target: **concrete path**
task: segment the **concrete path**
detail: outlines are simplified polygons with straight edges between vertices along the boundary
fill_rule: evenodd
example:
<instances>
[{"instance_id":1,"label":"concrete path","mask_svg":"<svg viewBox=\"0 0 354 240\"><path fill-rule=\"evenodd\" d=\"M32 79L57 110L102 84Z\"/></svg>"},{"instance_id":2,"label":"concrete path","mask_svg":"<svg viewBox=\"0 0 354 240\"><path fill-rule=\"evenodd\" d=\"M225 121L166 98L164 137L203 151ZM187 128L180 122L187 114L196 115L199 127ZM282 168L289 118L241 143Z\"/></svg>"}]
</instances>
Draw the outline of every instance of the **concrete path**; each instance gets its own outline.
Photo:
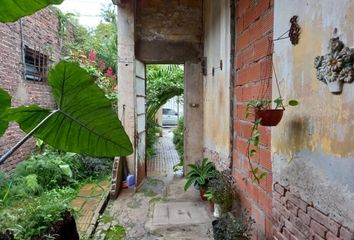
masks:
<instances>
[{"instance_id":1,"label":"concrete path","mask_svg":"<svg viewBox=\"0 0 354 240\"><path fill-rule=\"evenodd\" d=\"M173 166L179 162L179 156L172 141L173 135L173 128L164 128L163 131L162 137L159 138L159 140L155 146L155 155L152 159L147 161L147 166L148 176L164 176L168 175L173 176Z\"/></svg>"},{"instance_id":2,"label":"concrete path","mask_svg":"<svg viewBox=\"0 0 354 240\"><path fill-rule=\"evenodd\" d=\"M114 222L123 226L126 230L126 240L200 240L213 239L212 235L211 224L213 218L207 207L207 203L200 200L199 192L191 188L188 192L184 192L183 187L185 183L185 179L173 175L172 166L178 162L178 156L171 139L171 132L164 130L163 137L159 139L156 156L149 165L148 177L141 188L136 193L131 189L124 190L120 195L117 200L110 202L104 214L110 217Z\"/></svg>"}]
</instances>

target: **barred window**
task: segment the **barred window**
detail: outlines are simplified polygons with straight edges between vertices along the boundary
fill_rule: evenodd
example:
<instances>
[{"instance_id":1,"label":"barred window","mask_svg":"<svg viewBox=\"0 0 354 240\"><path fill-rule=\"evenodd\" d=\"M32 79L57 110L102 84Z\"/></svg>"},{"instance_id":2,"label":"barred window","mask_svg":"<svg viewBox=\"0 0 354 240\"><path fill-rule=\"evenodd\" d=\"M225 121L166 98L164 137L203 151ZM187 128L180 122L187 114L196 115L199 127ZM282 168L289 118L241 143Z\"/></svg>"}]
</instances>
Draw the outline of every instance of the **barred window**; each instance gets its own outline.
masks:
<instances>
[{"instance_id":1,"label":"barred window","mask_svg":"<svg viewBox=\"0 0 354 240\"><path fill-rule=\"evenodd\" d=\"M25 79L31 81L38 81L40 82L46 80L47 76L48 62L48 56L44 54L39 51L33 50L26 46L25 49L25 70L26 68L25 75Z\"/></svg>"}]
</instances>

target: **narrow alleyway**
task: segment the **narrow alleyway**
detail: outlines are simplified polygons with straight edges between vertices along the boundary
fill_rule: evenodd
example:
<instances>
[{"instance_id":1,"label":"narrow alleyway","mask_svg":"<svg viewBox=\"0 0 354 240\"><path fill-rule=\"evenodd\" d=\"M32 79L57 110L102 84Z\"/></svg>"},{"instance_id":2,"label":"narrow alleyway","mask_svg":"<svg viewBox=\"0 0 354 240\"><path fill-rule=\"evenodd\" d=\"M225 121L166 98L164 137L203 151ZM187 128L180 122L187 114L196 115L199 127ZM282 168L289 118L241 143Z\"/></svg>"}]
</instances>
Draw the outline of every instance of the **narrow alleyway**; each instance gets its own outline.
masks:
<instances>
[{"instance_id":1,"label":"narrow alleyway","mask_svg":"<svg viewBox=\"0 0 354 240\"><path fill-rule=\"evenodd\" d=\"M122 192L117 200L110 202L102 218L108 219L112 219L111 225L120 224L126 229L126 239L133 240L199 240L212 239L212 232L211 228L212 214L208 211L206 202L201 201L198 192L191 188L185 193L183 189L185 179L173 175L172 166L178 162L178 155L172 142L172 131L169 129L165 129L156 146L156 156L148 164L148 175L143 185L136 194L133 189L127 189ZM98 239L105 239L99 236L103 229L108 227L101 224L97 232Z\"/></svg>"}]
</instances>

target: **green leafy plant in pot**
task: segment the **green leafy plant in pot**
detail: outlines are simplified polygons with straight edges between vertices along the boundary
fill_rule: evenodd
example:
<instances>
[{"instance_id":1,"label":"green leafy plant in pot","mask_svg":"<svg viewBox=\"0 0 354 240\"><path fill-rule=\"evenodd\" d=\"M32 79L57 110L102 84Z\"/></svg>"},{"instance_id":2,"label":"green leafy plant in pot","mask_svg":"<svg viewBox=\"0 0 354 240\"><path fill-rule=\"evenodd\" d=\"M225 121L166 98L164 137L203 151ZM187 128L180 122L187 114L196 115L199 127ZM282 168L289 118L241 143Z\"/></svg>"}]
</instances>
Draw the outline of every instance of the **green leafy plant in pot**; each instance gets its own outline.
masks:
<instances>
[{"instance_id":1,"label":"green leafy plant in pot","mask_svg":"<svg viewBox=\"0 0 354 240\"><path fill-rule=\"evenodd\" d=\"M229 170L225 170L221 172L217 172L214 178L209 181L207 191L205 195L209 201L211 201L215 203L215 208L219 208L220 207L221 214L225 213L231 210L233 205L233 203L237 195L236 192L234 185L235 187L235 182L230 171ZM217 217L218 213L213 215Z\"/></svg>"},{"instance_id":2,"label":"green leafy plant in pot","mask_svg":"<svg viewBox=\"0 0 354 240\"><path fill-rule=\"evenodd\" d=\"M283 99L280 97L274 100L275 105L275 109L271 109L271 105L272 101L268 99L266 99L252 100L247 103L246 112L246 117L248 118L251 114L251 109L254 109L255 119L256 120L260 119L260 124L263 126L275 126L279 123L282 118L285 107L283 104ZM288 103L289 106L296 106L298 105L298 101L296 100L289 100Z\"/></svg>"},{"instance_id":3,"label":"green leafy plant in pot","mask_svg":"<svg viewBox=\"0 0 354 240\"><path fill-rule=\"evenodd\" d=\"M283 115L283 111L285 110L285 106L283 104L283 99L280 97L274 100L275 105L275 109L270 109L272 101L268 99L252 100L247 103L246 112L246 118L249 118L251 115L251 109L253 109L255 118L252 125L251 134L247 142L247 157L251 168L251 172L253 176L255 181L260 182L260 180L266 176L266 173L261 171L258 167L254 167L251 160L256 154L258 150L259 146L260 133L258 129L259 125L268 126L273 126L277 125L280 121ZM289 100L288 103L289 106L297 106L299 101L295 100Z\"/></svg>"},{"instance_id":4,"label":"green leafy plant in pot","mask_svg":"<svg viewBox=\"0 0 354 240\"><path fill-rule=\"evenodd\" d=\"M206 157L201 163L191 164L187 165L190 169L190 170L186 176L188 180L185 184L184 189L185 191L189 190L187 189L194 184L195 187L199 189L202 200L206 200L206 198L204 195L209 181L215 177L217 172L214 163L209 161Z\"/></svg>"}]
</instances>

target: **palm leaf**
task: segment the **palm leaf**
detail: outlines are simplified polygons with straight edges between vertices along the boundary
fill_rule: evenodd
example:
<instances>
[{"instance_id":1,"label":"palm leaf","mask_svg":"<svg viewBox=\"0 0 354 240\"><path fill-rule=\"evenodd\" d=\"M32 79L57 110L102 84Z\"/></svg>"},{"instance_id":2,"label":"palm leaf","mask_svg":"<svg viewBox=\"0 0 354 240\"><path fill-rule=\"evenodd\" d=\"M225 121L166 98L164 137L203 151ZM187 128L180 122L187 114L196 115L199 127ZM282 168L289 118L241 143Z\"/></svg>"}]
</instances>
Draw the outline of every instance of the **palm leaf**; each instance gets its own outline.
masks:
<instances>
[{"instance_id":1,"label":"palm leaf","mask_svg":"<svg viewBox=\"0 0 354 240\"><path fill-rule=\"evenodd\" d=\"M78 153L96 157L104 157L125 156L132 153L132 145L109 101L95 83L93 78L84 70L72 63L61 61L54 69L50 71L48 81L59 109L52 111L35 106L24 107L9 109L5 115L6 120L14 121L18 122L22 130L28 133L38 125L43 119L47 118L43 125L34 132L35 136L41 139L48 144L60 150Z\"/></svg>"},{"instance_id":2,"label":"palm leaf","mask_svg":"<svg viewBox=\"0 0 354 240\"><path fill-rule=\"evenodd\" d=\"M187 191L190 186L195 182L195 179L193 178L189 178L185 184L184 189L184 191Z\"/></svg>"},{"instance_id":3,"label":"palm leaf","mask_svg":"<svg viewBox=\"0 0 354 240\"><path fill-rule=\"evenodd\" d=\"M0 90L0 137L3 135L6 130L8 126L8 121L5 121L2 116L4 114L5 110L11 106L11 98L9 94L5 91L1 89Z\"/></svg>"},{"instance_id":4,"label":"palm leaf","mask_svg":"<svg viewBox=\"0 0 354 240\"><path fill-rule=\"evenodd\" d=\"M51 4L59 4L63 2L63 0L37 0L33 1L25 0L1 0L0 15L0 22L14 22L20 18L24 16L27 16L32 14L39 10L44 8Z\"/></svg>"}]
</instances>

